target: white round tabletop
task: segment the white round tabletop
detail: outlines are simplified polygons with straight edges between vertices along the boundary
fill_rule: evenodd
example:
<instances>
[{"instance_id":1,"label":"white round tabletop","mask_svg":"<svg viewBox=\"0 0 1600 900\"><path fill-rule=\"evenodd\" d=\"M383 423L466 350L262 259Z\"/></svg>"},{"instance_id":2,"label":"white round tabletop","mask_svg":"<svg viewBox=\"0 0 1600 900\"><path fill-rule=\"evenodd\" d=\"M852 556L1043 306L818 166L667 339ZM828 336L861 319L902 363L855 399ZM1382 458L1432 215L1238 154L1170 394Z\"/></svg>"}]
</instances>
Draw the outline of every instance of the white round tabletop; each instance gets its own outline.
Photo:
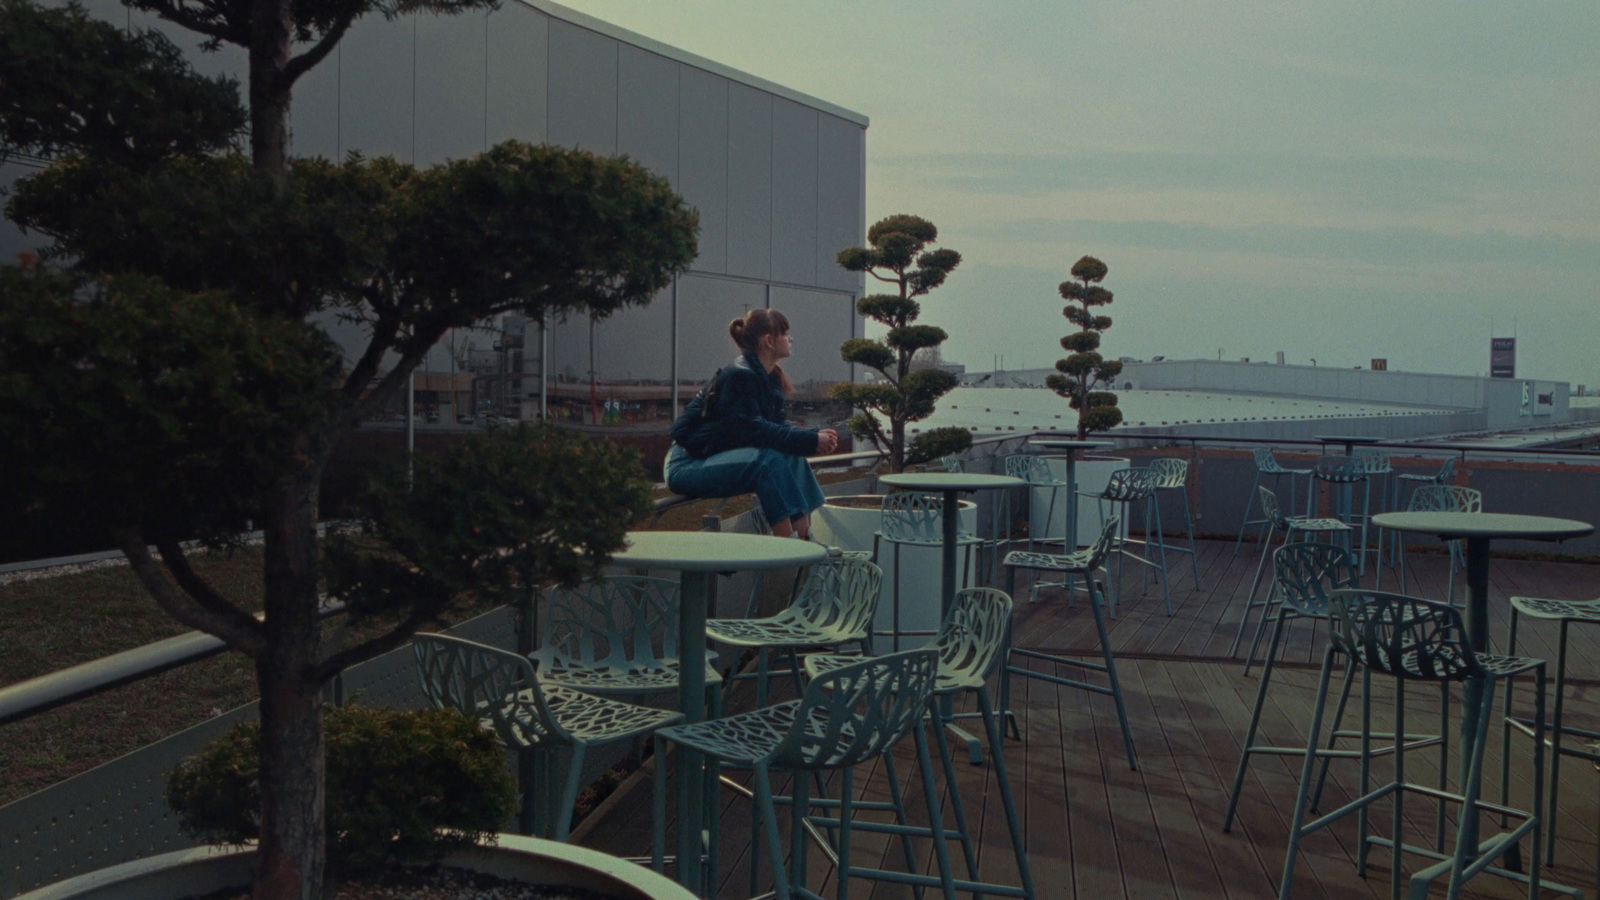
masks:
<instances>
[{"instance_id":1,"label":"white round tabletop","mask_svg":"<svg viewBox=\"0 0 1600 900\"><path fill-rule=\"evenodd\" d=\"M1471 538L1515 538L1552 541L1589 535L1595 531L1594 526L1577 520L1519 514L1442 511L1405 511L1379 514L1372 517L1372 524L1380 528L1436 535L1446 539Z\"/></svg>"},{"instance_id":2,"label":"white round tabletop","mask_svg":"<svg viewBox=\"0 0 1600 900\"><path fill-rule=\"evenodd\" d=\"M971 491L1025 486L1027 482L1019 478L1001 475L962 473L907 473L884 475L878 479L880 484L905 489L931 491Z\"/></svg>"},{"instance_id":3,"label":"white round tabletop","mask_svg":"<svg viewBox=\"0 0 1600 900\"><path fill-rule=\"evenodd\" d=\"M1384 438L1369 436L1318 435L1315 438L1321 442L1334 443L1365 444L1377 443L1381 442Z\"/></svg>"},{"instance_id":4,"label":"white round tabletop","mask_svg":"<svg viewBox=\"0 0 1600 900\"><path fill-rule=\"evenodd\" d=\"M611 564L633 568L658 568L685 571L739 571L794 567L813 564L826 558L827 548L811 541L741 533L670 531L636 531L627 533L628 546L612 557Z\"/></svg>"}]
</instances>

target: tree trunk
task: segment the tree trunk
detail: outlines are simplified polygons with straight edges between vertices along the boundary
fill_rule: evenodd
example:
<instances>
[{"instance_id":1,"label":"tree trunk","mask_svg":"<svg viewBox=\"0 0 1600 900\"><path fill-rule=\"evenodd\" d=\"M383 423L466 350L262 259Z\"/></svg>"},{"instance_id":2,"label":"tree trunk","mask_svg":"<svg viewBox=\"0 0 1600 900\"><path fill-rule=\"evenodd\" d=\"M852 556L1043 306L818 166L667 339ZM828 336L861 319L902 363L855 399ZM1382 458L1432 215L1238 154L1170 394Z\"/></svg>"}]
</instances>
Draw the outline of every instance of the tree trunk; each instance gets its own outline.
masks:
<instances>
[{"instance_id":1,"label":"tree trunk","mask_svg":"<svg viewBox=\"0 0 1600 900\"><path fill-rule=\"evenodd\" d=\"M287 170L287 125L290 108L290 91L282 76L290 58L293 11L291 0L251 0L251 40L249 50L249 90L252 158L255 168L272 176L281 184L285 181Z\"/></svg>"},{"instance_id":2,"label":"tree trunk","mask_svg":"<svg viewBox=\"0 0 1600 900\"><path fill-rule=\"evenodd\" d=\"M262 822L254 889L254 900L320 900L325 866L324 755L320 687L312 675L320 650L316 517L320 466L309 466L285 482L266 513L264 562L267 648L256 664L260 690Z\"/></svg>"},{"instance_id":3,"label":"tree trunk","mask_svg":"<svg viewBox=\"0 0 1600 900\"><path fill-rule=\"evenodd\" d=\"M891 423L891 464L892 472L896 474L903 472L905 461L905 438L906 422L894 419Z\"/></svg>"}]
</instances>

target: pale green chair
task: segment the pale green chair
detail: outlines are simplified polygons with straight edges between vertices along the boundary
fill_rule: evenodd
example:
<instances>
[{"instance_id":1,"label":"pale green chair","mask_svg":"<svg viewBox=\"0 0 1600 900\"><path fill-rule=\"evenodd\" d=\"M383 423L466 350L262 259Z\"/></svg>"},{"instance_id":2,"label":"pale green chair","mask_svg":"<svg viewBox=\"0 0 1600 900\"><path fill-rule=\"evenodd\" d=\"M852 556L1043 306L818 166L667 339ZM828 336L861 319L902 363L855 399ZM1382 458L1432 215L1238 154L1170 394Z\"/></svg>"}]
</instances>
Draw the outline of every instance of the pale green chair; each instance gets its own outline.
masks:
<instances>
[{"instance_id":1,"label":"pale green chair","mask_svg":"<svg viewBox=\"0 0 1600 900\"><path fill-rule=\"evenodd\" d=\"M1571 601L1513 596L1510 600L1511 608L1508 653L1515 655L1519 620L1523 614L1533 619L1559 622L1552 720L1541 727L1536 720L1517 719L1524 732L1544 731L1551 750L1547 815L1549 821L1546 863L1554 864L1561 762L1563 757L1571 756L1600 764L1600 731L1578 728L1564 722L1566 677L1569 626L1573 624L1600 626L1600 599ZM1509 755L1502 751L1501 792L1503 802L1509 789ZM1512 713L1509 687L1504 711L1508 724L1503 743L1508 743ZM1583 740L1578 747L1564 741L1569 736Z\"/></svg>"},{"instance_id":2,"label":"pale green chair","mask_svg":"<svg viewBox=\"0 0 1600 900\"><path fill-rule=\"evenodd\" d=\"M940 815L930 816L929 832L939 873L937 877L921 875L913 861L910 872L897 872L860 866L851 861L851 831L858 829L904 834L891 825L859 822L852 767L879 758L884 765L897 824L906 819L891 749L909 733L915 741L926 809L939 810L931 759L922 723L934 706L932 695L939 667L938 653L930 647L864 660L820 674L808 682L800 699L706 721L664 728L656 731L656 758L664 760L667 741L705 754L713 784L723 766L751 770L754 778L755 831L751 844L751 878L755 880L762 851L773 860L773 895L779 900L818 897L807 889L807 821L838 832L838 897L845 900L851 878L864 877L912 885L941 887L946 900L954 900L956 888ZM657 872L664 866L664 791L660 790L663 768L658 768L652 854ZM837 801L809 797L811 775L838 770L841 787ZM784 849L777 825L776 804L787 800L793 819L788 867L783 864ZM773 795L773 772L790 772L792 795L786 799ZM711 841L717 842L720 804L711 804ZM812 816L813 806L838 811L835 817ZM934 730L942 745L942 730ZM709 883L718 883L715 870Z\"/></svg>"},{"instance_id":3,"label":"pale green chair","mask_svg":"<svg viewBox=\"0 0 1600 900\"><path fill-rule=\"evenodd\" d=\"M1413 490L1408 503L1408 511L1441 511L1482 513L1482 493L1476 489L1444 484L1425 484ZM1457 570L1465 567L1465 558L1461 539L1445 541L1449 562L1447 586L1447 602L1457 606L1454 595L1454 580ZM1408 574L1404 532L1396 531L1400 592L1406 591L1408 586ZM1381 589L1382 573L1380 568L1377 577L1377 586Z\"/></svg>"},{"instance_id":4,"label":"pale green chair","mask_svg":"<svg viewBox=\"0 0 1600 900\"><path fill-rule=\"evenodd\" d=\"M1279 602L1268 614L1274 624L1224 819L1223 831L1230 831L1250 760L1254 755L1299 756L1305 752L1303 747L1258 744L1259 725L1275 666L1282 634L1289 623L1300 618L1326 621L1328 617L1328 596L1333 590L1357 588L1359 576L1348 551L1336 545L1317 543L1297 543L1280 547L1274 555L1274 570ZM1343 684L1325 750L1335 750L1339 740L1359 739L1361 733L1339 730L1353 686L1354 661L1346 659ZM1405 749L1409 751L1440 744L1441 759L1439 789L1447 788L1449 744L1447 735L1418 735L1406 735ZM1311 810L1318 809L1330 757L1324 755L1321 773L1309 801ZM1370 670L1363 670L1362 714L1365 718L1370 700ZM1371 748L1368 759L1393 754L1393 746ZM1441 696L1441 721L1448 721L1449 695L1446 689ZM1437 845L1442 851L1444 820L1441 806L1437 823ZM1392 740L1393 734L1375 733L1370 737Z\"/></svg>"},{"instance_id":5,"label":"pale green chair","mask_svg":"<svg viewBox=\"0 0 1600 900\"><path fill-rule=\"evenodd\" d=\"M1112 552L1120 520L1113 517L1104 523L1100 535L1090 547L1065 555L1044 554L1015 551L1007 555L1003 563L1007 571L1007 594L1014 597L1016 569L1037 569L1083 578L1088 588L1090 609L1094 618L1103 659L1100 663L1011 646L1009 632L1001 678L1001 707L1016 736L1021 737L1010 704L1010 679L1013 674L1111 696L1115 704L1131 769L1137 769L1137 759L1102 607L1103 589L1097 590L1095 575L1097 571L1109 574L1106 568L1108 554ZM1109 681L1106 686L1055 675L1054 668L1063 665L1104 673ZM1037 671L1012 664L1017 657L1042 660L1053 664L1051 672Z\"/></svg>"},{"instance_id":6,"label":"pale green chair","mask_svg":"<svg viewBox=\"0 0 1600 900\"><path fill-rule=\"evenodd\" d=\"M1447 879L1446 898L1459 898L1465 881L1483 871L1524 883L1530 900L1540 896L1540 852L1525 854L1527 872L1513 872L1495 865L1497 859L1527 841L1536 849L1541 846L1544 743L1533 740L1532 807L1527 813L1491 804L1487 812L1522 819L1516 826L1484 839L1480 831L1486 820L1481 791L1483 761L1497 683L1517 675L1533 673L1536 686L1535 719L1543 721L1545 661L1473 652L1459 612L1447 604L1378 591L1340 589L1328 594L1330 634L1322 665L1293 813L1279 896L1283 900L1292 897L1294 871L1303 837L1353 813L1357 816L1356 872L1364 877L1370 848L1376 846L1390 849L1389 895L1397 900L1402 894L1403 854L1420 855L1434 863L1411 874L1407 897L1422 900L1435 880ZM1319 749L1322 722L1334 660L1341 654L1365 672L1392 677L1394 684L1393 779L1374 788L1369 765L1362 765L1355 798L1336 810L1307 822L1316 759L1338 756L1361 756L1361 750L1335 751ZM1407 711L1406 688L1411 681L1433 686L1466 685L1463 762L1458 794L1409 782L1403 746ZM1459 804L1454 852L1445 853L1404 842L1405 796L1418 791L1437 803ZM1392 800L1392 833L1387 839L1370 834L1368 807L1385 798ZM1363 716L1361 746L1371 745L1370 718ZM1579 892L1546 883L1542 886L1581 896Z\"/></svg>"},{"instance_id":7,"label":"pale green chair","mask_svg":"<svg viewBox=\"0 0 1600 900\"><path fill-rule=\"evenodd\" d=\"M1050 470L1048 462L1044 457L1030 454L1017 454L1005 458L1005 475L1022 479L1028 483L1030 529L1028 533L1028 549L1031 551L1036 540L1043 543L1057 542L1054 518L1055 499L1059 489L1071 487L1067 482L1056 478ZM1031 507L1034 488L1049 488L1049 498L1045 523L1039 535L1035 535L1031 526ZM1064 505L1064 516L1059 539L1064 544L1066 532L1065 514L1071 503ZM1005 495L1007 507L1006 513L1009 517L1009 493ZM1063 548L1069 552L1077 548Z\"/></svg>"},{"instance_id":8,"label":"pale green chair","mask_svg":"<svg viewBox=\"0 0 1600 900\"><path fill-rule=\"evenodd\" d=\"M1281 480L1284 475L1290 475L1290 489L1288 495L1291 499L1297 494L1296 478L1311 475L1311 469L1286 469L1278 462L1271 447L1259 447L1252 451L1256 472L1255 478L1247 498L1246 505L1235 547L1235 556L1239 553L1243 535L1251 524L1262 525L1261 531L1264 536L1272 520L1265 510L1261 511L1262 518L1250 519L1251 508L1259 501L1259 490L1263 476L1271 476L1273 480L1272 490L1277 491L1281 488Z\"/></svg>"},{"instance_id":9,"label":"pale green chair","mask_svg":"<svg viewBox=\"0 0 1600 900\"><path fill-rule=\"evenodd\" d=\"M872 559L881 566L880 547L885 543L897 546L892 570L894 577L894 589L890 599L892 606L892 630L876 634L890 636L892 650L899 652L901 635L930 636L931 631L903 631L901 625L901 588L904 580L900 576L902 547L943 548L943 516L945 500L941 493L905 491L888 494L883 498L879 530L875 532ZM963 530L957 534L957 546L967 551L965 580L971 581L976 575L976 551L984 542Z\"/></svg>"},{"instance_id":10,"label":"pale green chair","mask_svg":"<svg viewBox=\"0 0 1600 900\"><path fill-rule=\"evenodd\" d=\"M932 646L939 652L939 665L933 694L942 700L964 692L975 693L979 709L976 713L953 714L944 711L950 704L943 702L932 704L941 714L934 724L939 727L958 718L982 718L1020 877L1022 896L1031 900L1035 897L1024 841L1005 764L1003 737L987 687L987 680L1000 663L1013 608L1011 596L992 588L969 588L958 592ZM950 793L952 810L971 877L977 882L977 863L964 806L958 790L952 758L946 753L941 760ZM809 678L861 661L860 657L831 654L807 655L804 665ZM994 890L994 884L973 888L975 893ZM1011 893L1016 888L1001 886L1001 891Z\"/></svg>"},{"instance_id":11,"label":"pale green chair","mask_svg":"<svg viewBox=\"0 0 1600 900\"><path fill-rule=\"evenodd\" d=\"M796 651L857 644L863 653L871 653L872 624L879 600L882 572L874 563L852 558L830 558L812 567L810 573L791 605L773 616L759 618L709 619L705 630L710 639L741 648L754 649L757 657L757 672L735 675L724 684L727 689L737 680L756 678L758 705L766 705L770 676L768 651L782 652L790 662L788 673L799 683L802 668Z\"/></svg>"},{"instance_id":12,"label":"pale green chair","mask_svg":"<svg viewBox=\"0 0 1600 900\"><path fill-rule=\"evenodd\" d=\"M1180 458L1157 458L1151 460L1148 467L1154 482L1154 491L1148 503L1147 522L1153 518L1160 529L1159 499L1163 492L1177 491L1182 501L1183 515L1189 544L1187 548L1174 546L1169 548L1175 552L1186 552L1190 554L1196 590L1199 590L1198 557L1195 541L1191 511L1188 501L1187 478L1190 461Z\"/></svg>"},{"instance_id":13,"label":"pale green chair","mask_svg":"<svg viewBox=\"0 0 1600 900\"><path fill-rule=\"evenodd\" d=\"M680 590L677 581L652 577L627 576L586 582L572 588L556 587L549 592L541 615L539 648L529 655L541 684L603 695L635 695L679 691L679 649L676 645ZM723 678L712 663L716 655L708 652L705 676L708 705L715 707Z\"/></svg>"},{"instance_id":14,"label":"pale green chair","mask_svg":"<svg viewBox=\"0 0 1600 900\"><path fill-rule=\"evenodd\" d=\"M1269 525L1263 537L1261 554L1234 641L1230 646L1229 657L1235 656L1251 617L1251 610L1261 607L1263 618L1273 601L1277 585L1275 579L1270 587L1268 597L1258 602L1256 597L1274 534L1279 530L1283 531L1285 545L1294 543L1296 537L1309 538L1314 535L1349 535L1350 526L1336 518L1293 517L1283 514L1275 493L1263 486L1259 486L1260 504ZM1248 674L1251 662L1247 657L1244 671Z\"/></svg>"},{"instance_id":15,"label":"pale green chair","mask_svg":"<svg viewBox=\"0 0 1600 900\"><path fill-rule=\"evenodd\" d=\"M530 661L518 654L446 635L418 634L412 639L423 694L436 707L453 708L475 717L486 727L493 729L517 755L523 796L520 826L525 833L567 840L586 753L590 746L632 739L681 721L682 713L633 705L553 685L541 686ZM556 788L557 749L571 749L571 760L558 792Z\"/></svg>"}]
</instances>

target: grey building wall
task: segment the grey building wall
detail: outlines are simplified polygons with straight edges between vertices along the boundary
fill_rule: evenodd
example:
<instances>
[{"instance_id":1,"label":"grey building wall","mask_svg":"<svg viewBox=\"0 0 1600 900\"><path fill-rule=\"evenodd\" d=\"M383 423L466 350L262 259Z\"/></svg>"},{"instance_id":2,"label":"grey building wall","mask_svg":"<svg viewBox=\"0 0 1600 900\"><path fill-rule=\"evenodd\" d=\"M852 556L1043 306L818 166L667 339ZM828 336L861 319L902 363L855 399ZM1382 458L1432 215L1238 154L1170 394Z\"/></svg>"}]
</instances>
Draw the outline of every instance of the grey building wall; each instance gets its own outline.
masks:
<instances>
[{"instance_id":1,"label":"grey building wall","mask_svg":"<svg viewBox=\"0 0 1600 900\"><path fill-rule=\"evenodd\" d=\"M725 334L728 319L752 306L776 305L788 314L807 353L793 364L799 380L840 381L852 376L834 348L861 329L852 307L863 280L833 263L837 250L863 242L866 117L542 0L509 0L495 11L454 16L409 15L389 22L376 15L360 19L331 56L297 83L292 111L292 151L297 155L390 155L421 167L471 155L509 138L628 156L668 179L701 216L700 254L688 275L646 307L624 311L597 325L593 354L588 320L550 323L549 342L529 334L524 391L537 395L540 349L549 343L549 373L584 381L669 383L675 378L699 382L733 353ZM198 47L198 37L107 0L89 0L90 11L120 25L161 28L184 48ZM192 55L200 70L244 76L244 51L230 47L218 53ZM34 244L8 223L0 226L0 259ZM453 354L440 347L429 362L435 371L449 371ZM14 162L0 168L0 185L13 180L28 167Z\"/></svg>"}]
</instances>

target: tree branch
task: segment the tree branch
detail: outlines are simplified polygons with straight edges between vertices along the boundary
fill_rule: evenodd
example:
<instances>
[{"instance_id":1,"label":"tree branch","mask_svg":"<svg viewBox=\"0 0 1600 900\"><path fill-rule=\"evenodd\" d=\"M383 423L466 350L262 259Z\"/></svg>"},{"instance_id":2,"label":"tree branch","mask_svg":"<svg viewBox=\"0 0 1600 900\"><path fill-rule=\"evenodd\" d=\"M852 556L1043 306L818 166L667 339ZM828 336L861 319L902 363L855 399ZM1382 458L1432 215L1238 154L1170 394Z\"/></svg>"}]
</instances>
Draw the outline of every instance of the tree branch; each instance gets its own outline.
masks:
<instances>
[{"instance_id":1,"label":"tree branch","mask_svg":"<svg viewBox=\"0 0 1600 900\"><path fill-rule=\"evenodd\" d=\"M339 42L353 21L354 15L342 15L315 46L298 56L291 58L280 74L279 78L282 89L289 90L297 79L323 60Z\"/></svg>"},{"instance_id":2,"label":"tree branch","mask_svg":"<svg viewBox=\"0 0 1600 900\"><path fill-rule=\"evenodd\" d=\"M430 623L448 603L447 597L434 602L424 603L414 608L407 618L388 631L326 657L312 669L313 683L325 683L344 669L400 647L416 633L421 626Z\"/></svg>"},{"instance_id":3,"label":"tree branch","mask_svg":"<svg viewBox=\"0 0 1600 900\"><path fill-rule=\"evenodd\" d=\"M163 1L144 7L159 17L185 28L221 41L248 44L248 36L241 42L236 40L236 30L230 23L216 24L207 18L202 17L177 4Z\"/></svg>"},{"instance_id":4,"label":"tree branch","mask_svg":"<svg viewBox=\"0 0 1600 900\"><path fill-rule=\"evenodd\" d=\"M232 614L209 608L180 589L168 578L165 570L155 561L138 530L134 528L119 528L113 532L114 539L128 560L135 574L165 612L181 623L220 638L233 648L257 659L266 649L265 633L260 623L240 610L230 607ZM184 561L179 567L187 567Z\"/></svg>"},{"instance_id":5,"label":"tree branch","mask_svg":"<svg viewBox=\"0 0 1600 900\"><path fill-rule=\"evenodd\" d=\"M258 623L254 617L227 600L211 585L195 572L181 546L175 539L157 540L155 547L160 552L162 562L181 589L206 610L234 621L237 626L244 629L254 628Z\"/></svg>"}]
</instances>

